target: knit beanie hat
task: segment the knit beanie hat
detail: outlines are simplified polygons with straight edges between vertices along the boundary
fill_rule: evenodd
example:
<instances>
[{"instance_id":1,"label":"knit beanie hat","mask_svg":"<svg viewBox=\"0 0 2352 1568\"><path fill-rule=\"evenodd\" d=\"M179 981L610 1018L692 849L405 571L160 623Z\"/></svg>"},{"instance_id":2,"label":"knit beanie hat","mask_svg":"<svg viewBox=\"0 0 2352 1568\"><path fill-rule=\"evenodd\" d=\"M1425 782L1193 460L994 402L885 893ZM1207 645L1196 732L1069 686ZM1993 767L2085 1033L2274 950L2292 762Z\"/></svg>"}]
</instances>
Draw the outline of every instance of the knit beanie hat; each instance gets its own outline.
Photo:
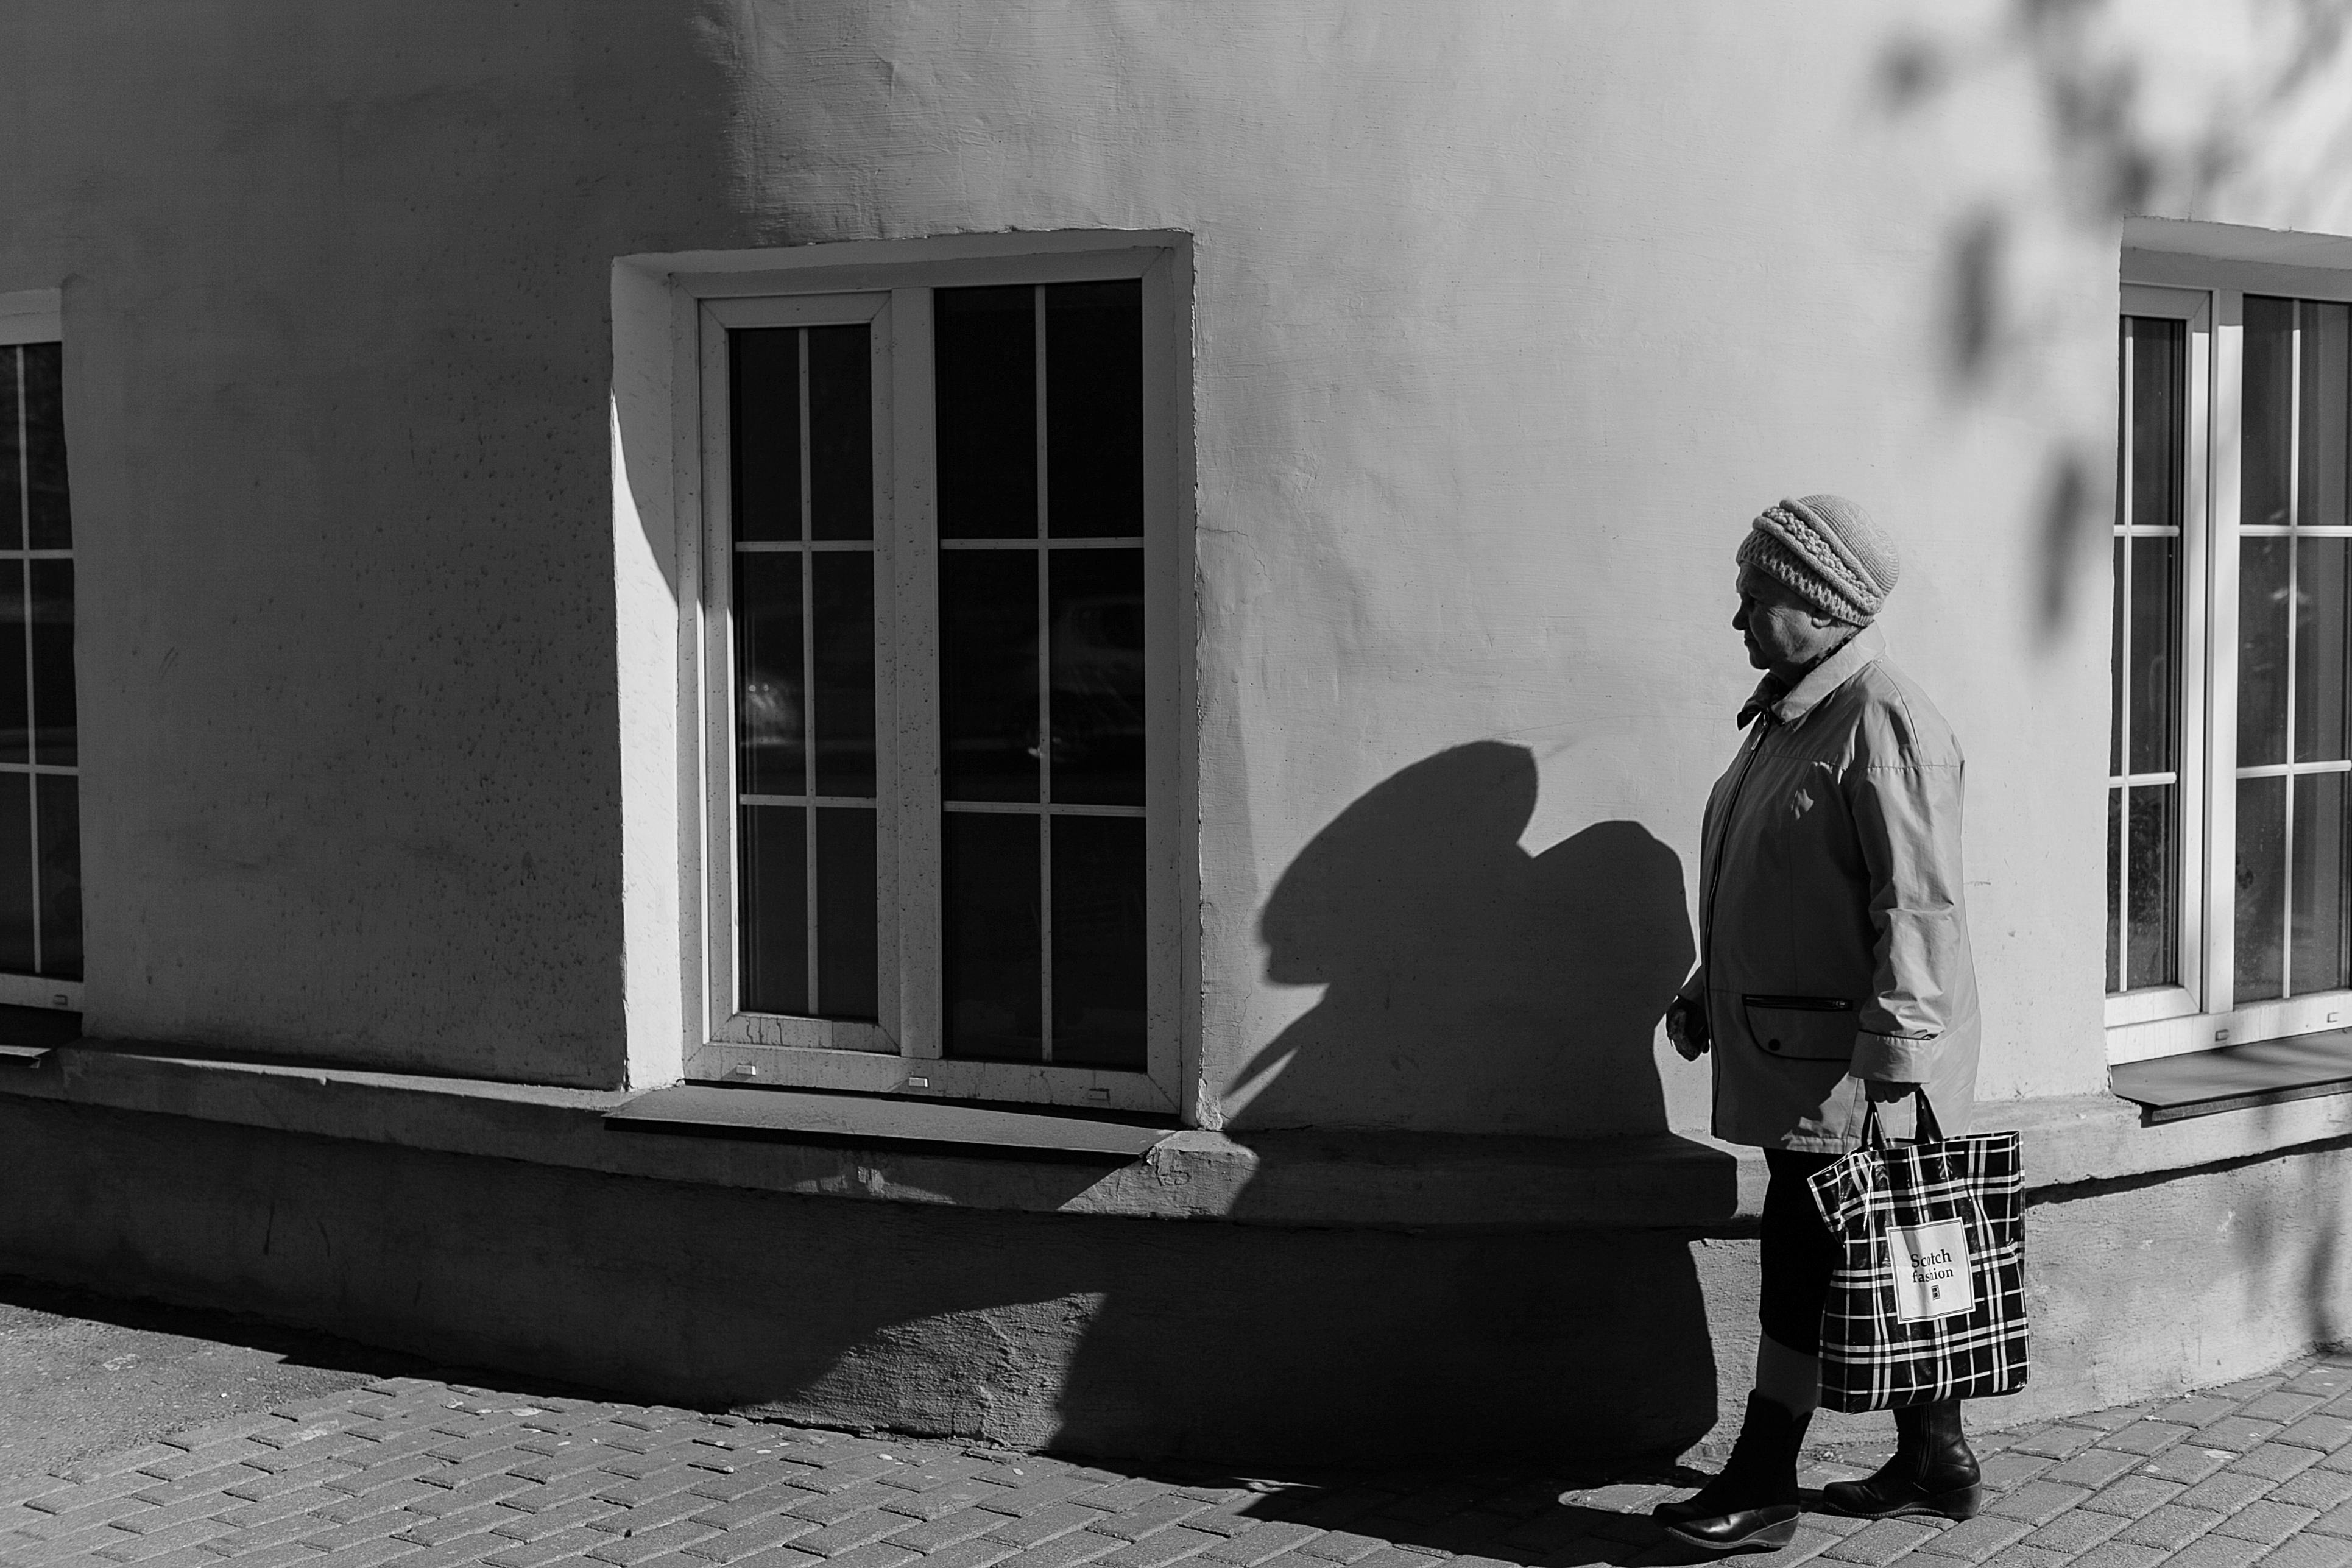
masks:
<instances>
[{"instance_id":1,"label":"knit beanie hat","mask_svg":"<svg viewBox=\"0 0 2352 1568\"><path fill-rule=\"evenodd\" d=\"M1819 494L1780 502L1757 517L1735 556L1738 565L1754 567L1780 580L1823 613L1856 626L1868 625L1879 612L1899 576L1899 558L1895 543L1857 503L1835 495Z\"/></svg>"}]
</instances>

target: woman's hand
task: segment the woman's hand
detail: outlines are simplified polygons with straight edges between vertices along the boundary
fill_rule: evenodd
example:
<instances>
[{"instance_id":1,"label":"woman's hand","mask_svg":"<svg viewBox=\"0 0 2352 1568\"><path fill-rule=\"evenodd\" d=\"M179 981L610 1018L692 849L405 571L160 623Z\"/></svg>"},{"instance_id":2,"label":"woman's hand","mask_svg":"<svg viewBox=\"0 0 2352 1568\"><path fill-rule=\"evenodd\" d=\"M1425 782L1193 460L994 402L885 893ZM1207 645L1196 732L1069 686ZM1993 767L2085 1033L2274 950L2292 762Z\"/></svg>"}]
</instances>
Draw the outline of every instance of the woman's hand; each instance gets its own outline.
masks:
<instances>
[{"instance_id":1,"label":"woman's hand","mask_svg":"<svg viewBox=\"0 0 2352 1568\"><path fill-rule=\"evenodd\" d=\"M1665 1011L1664 1022L1669 1038L1681 1057L1687 1061L1695 1061L1707 1051L1710 1044L1709 1030L1704 1009L1677 995Z\"/></svg>"}]
</instances>

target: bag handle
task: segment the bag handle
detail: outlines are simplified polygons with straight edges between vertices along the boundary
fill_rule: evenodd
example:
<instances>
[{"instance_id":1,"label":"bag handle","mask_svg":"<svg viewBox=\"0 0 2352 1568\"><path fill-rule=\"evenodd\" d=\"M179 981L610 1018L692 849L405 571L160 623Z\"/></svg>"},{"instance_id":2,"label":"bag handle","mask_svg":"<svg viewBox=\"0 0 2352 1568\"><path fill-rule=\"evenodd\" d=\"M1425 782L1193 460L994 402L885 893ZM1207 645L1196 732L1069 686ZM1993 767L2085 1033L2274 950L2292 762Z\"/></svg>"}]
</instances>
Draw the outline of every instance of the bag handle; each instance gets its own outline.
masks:
<instances>
[{"instance_id":1,"label":"bag handle","mask_svg":"<svg viewBox=\"0 0 2352 1568\"><path fill-rule=\"evenodd\" d=\"M1914 1144L1941 1142L1946 1140L1923 1085L1914 1085L1912 1093L1916 1101ZM1879 1121L1876 1100L1867 1100L1862 1138L1863 1146L1883 1151L1889 1145Z\"/></svg>"}]
</instances>

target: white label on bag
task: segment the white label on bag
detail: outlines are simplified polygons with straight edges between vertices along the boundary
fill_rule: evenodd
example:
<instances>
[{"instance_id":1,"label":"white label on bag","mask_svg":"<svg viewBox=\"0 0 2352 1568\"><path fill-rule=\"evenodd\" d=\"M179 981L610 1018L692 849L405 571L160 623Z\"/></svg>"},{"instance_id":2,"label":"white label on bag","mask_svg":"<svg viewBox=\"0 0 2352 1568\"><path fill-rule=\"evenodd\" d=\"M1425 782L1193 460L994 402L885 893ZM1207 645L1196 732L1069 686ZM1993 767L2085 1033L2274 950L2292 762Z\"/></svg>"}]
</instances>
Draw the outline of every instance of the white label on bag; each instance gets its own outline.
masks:
<instances>
[{"instance_id":1,"label":"white label on bag","mask_svg":"<svg viewBox=\"0 0 2352 1568\"><path fill-rule=\"evenodd\" d=\"M1957 1219L1914 1227L1891 1227L1887 1234L1897 1319L1905 1322L1916 1322L1971 1311L1975 1304L1971 1259L1965 1222Z\"/></svg>"}]
</instances>

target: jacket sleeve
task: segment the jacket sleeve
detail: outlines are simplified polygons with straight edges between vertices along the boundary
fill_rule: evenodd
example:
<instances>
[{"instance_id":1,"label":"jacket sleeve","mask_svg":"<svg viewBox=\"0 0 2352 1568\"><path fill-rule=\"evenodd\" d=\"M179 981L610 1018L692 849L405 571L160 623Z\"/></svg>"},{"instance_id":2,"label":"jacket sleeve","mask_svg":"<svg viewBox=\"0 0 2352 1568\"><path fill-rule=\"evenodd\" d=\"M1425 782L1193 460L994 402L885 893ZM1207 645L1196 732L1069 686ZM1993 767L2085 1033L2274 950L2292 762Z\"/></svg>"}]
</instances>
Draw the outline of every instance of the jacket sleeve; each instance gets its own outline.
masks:
<instances>
[{"instance_id":1,"label":"jacket sleeve","mask_svg":"<svg viewBox=\"0 0 2352 1568\"><path fill-rule=\"evenodd\" d=\"M1861 1012L1851 1071L1854 1078L1910 1083L1927 1080L1939 1038L1949 1025L1969 960L1962 895L1962 767L1958 760L1929 762L1906 757L1874 761L1859 767L1849 786L1851 805L1869 884L1868 914L1875 933L1873 994Z\"/></svg>"}]
</instances>

